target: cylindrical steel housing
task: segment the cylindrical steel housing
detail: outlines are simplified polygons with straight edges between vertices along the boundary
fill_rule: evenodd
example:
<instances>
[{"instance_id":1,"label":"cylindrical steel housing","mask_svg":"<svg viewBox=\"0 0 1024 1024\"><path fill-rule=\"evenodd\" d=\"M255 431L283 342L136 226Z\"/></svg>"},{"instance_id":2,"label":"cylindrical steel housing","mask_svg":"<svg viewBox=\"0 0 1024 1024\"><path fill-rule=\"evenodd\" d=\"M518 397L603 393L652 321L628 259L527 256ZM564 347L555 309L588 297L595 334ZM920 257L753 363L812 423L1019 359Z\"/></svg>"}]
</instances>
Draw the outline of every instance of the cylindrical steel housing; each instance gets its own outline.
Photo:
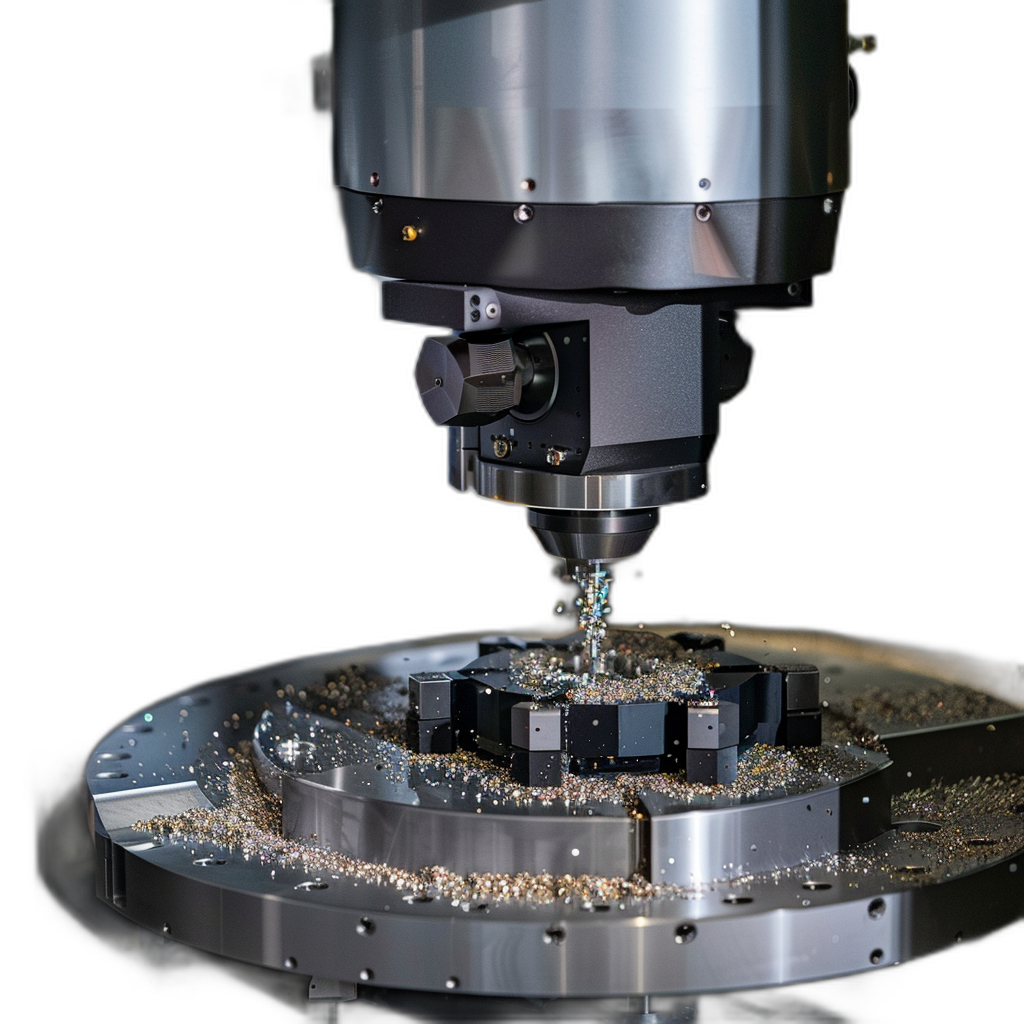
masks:
<instances>
[{"instance_id":1,"label":"cylindrical steel housing","mask_svg":"<svg viewBox=\"0 0 1024 1024\"><path fill-rule=\"evenodd\" d=\"M393 0L336 0L337 182L344 189L426 199L513 203L713 203L815 196L842 191L848 185L848 123L847 4L839 0Z\"/></svg>"}]
</instances>

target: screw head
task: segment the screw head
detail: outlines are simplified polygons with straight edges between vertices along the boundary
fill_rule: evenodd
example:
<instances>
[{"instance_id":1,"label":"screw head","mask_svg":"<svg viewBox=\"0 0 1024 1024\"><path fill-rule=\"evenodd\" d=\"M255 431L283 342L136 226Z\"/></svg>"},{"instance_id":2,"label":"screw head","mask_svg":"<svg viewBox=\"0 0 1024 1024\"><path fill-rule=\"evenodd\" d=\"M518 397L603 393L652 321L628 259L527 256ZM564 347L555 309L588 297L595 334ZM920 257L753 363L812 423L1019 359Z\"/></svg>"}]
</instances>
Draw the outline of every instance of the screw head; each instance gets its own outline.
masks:
<instances>
[{"instance_id":1,"label":"screw head","mask_svg":"<svg viewBox=\"0 0 1024 1024\"><path fill-rule=\"evenodd\" d=\"M369 180L371 187L375 188L379 186L380 181L380 177L378 172L375 171L370 174Z\"/></svg>"},{"instance_id":2,"label":"screw head","mask_svg":"<svg viewBox=\"0 0 1024 1024\"><path fill-rule=\"evenodd\" d=\"M378 215L382 212L383 206L383 199L378 199L373 202L371 209L373 213Z\"/></svg>"},{"instance_id":3,"label":"screw head","mask_svg":"<svg viewBox=\"0 0 1024 1024\"><path fill-rule=\"evenodd\" d=\"M520 188L524 191L534 191L536 187L536 183L534 179L530 178L525 178L520 183Z\"/></svg>"},{"instance_id":4,"label":"screw head","mask_svg":"<svg viewBox=\"0 0 1024 1024\"><path fill-rule=\"evenodd\" d=\"M710 179L706 178L701 178L698 183L700 189L707 190L711 187L711 183Z\"/></svg>"},{"instance_id":5,"label":"screw head","mask_svg":"<svg viewBox=\"0 0 1024 1024\"><path fill-rule=\"evenodd\" d=\"M823 208L825 215L832 214L835 208L834 200L830 197L824 198Z\"/></svg>"},{"instance_id":6,"label":"screw head","mask_svg":"<svg viewBox=\"0 0 1024 1024\"><path fill-rule=\"evenodd\" d=\"M695 210L696 219L700 222L705 223L711 219L712 215L712 207L707 204L699 204Z\"/></svg>"},{"instance_id":7,"label":"screw head","mask_svg":"<svg viewBox=\"0 0 1024 1024\"><path fill-rule=\"evenodd\" d=\"M526 223L532 220L534 216L534 211L533 207L527 204L522 204L515 209L514 214L515 220L520 223Z\"/></svg>"},{"instance_id":8,"label":"screw head","mask_svg":"<svg viewBox=\"0 0 1024 1024\"><path fill-rule=\"evenodd\" d=\"M500 459L506 458L509 454L511 450L510 442L505 437L496 437L493 442L493 451L495 456Z\"/></svg>"},{"instance_id":9,"label":"screw head","mask_svg":"<svg viewBox=\"0 0 1024 1024\"><path fill-rule=\"evenodd\" d=\"M493 319L497 317L499 313L499 308L497 304L492 302L485 307L485 314L489 319Z\"/></svg>"}]
</instances>

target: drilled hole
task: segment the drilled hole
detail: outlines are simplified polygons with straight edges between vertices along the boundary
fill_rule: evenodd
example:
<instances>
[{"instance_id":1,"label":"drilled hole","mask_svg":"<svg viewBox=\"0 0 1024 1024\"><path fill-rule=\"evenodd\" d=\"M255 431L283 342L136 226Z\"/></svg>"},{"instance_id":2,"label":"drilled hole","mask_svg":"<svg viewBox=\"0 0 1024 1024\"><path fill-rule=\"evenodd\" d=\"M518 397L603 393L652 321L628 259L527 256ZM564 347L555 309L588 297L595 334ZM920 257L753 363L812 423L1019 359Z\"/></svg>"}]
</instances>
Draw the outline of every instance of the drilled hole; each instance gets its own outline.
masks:
<instances>
[{"instance_id":1,"label":"drilled hole","mask_svg":"<svg viewBox=\"0 0 1024 1024\"><path fill-rule=\"evenodd\" d=\"M102 761L118 761L127 759L131 756L126 752L106 752L97 755L97 760Z\"/></svg>"},{"instance_id":2,"label":"drilled hole","mask_svg":"<svg viewBox=\"0 0 1024 1024\"><path fill-rule=\"evenodd\" d=\"M875 965L879 964L885 955L881 949L874 949L870 955L870 962Z\"/></svg>"},{"instance_id":3,"label":"drilled hole","mask_svg":"<svg viewBox=\"0 0 1024 1024\"><path fill-rule=\"evenodd\" d=\"M749 904L753 902L753 898L749 896L737 895L731 895L724 897L723 902L732 905L738 905Z\"/></svg>"},{"instance_id":4,"label":"drilled hole","mask_svg":"<svg viewBox=\"0 0 1024 1024\"><path fill-rule=\"evenodd\" d=\"M831 889L832 887L831 883L809 880L803 883L802 887L806 890L815 891L819 891Z\"/></svg>"},{"instance_id":5,"label":"drilled hole","mask_svg":"<svg viewBox=\"0 0 1024 1024\"><path fill-rule=\"evenodd\" d=\"M886 913L886 904L884 899L876 898L869 904L868 911L868 915L873 919L879 919Z\"/></svg>"},{"instance_id":6,"label":"drilled hole","mask_svg":"<svg viewBox=\"0 0 1024 1024\"><path fill-rule=\"evenodd\" d=\"M366 917L362 917L356 927L357 934L368 935L372 935L375 930L375 925L371 918Z\"/></svg>"},{"instance_id":7,"label":"drilled hole","mask_svg":"<svg viewBox=\"0 0 1024 1024\"><path fill-rule=\"evenodd\" d=\"M545 944L560 945L565 941L566 935L564 929L556 927L552 927L545 932L544 939Z\"/></svg>"},{"instance_id":8,"label":"drilled hole","mask_svg":"<svg viewBox=\"0 0 1024 1024\"><path fill-rule=\"evenodd\" d=\"M106 780L128 778L128 772L116 771L104 771L96 774L95 778Z\"/></svg>"},{"instance_id":9,"label":"drilled hole","mask_svg":"<svg viewBox=\"0 0 1024 1024\"><path fill-rule=\"evenodd\" d=\"M678 944L687 944L693 942L697 935L697 927L691 923L685 923L677 928L675 934L675 942Z\"/></svg>"},{"instance_id":10,"label":"drilled hole","mask_svg":"<svg viewBox=\"0 0 1024 1024\"><path fill-rule=\"evenodd\" d=\"M368 968L364 968L359 973L359 979L364 982L372 981L374 977L374 972Z\"/></svg>"},{"instance_id":11,"label":"drilled hole","mask_svg":"<svg viewBox=\"0 0 1024 1024\"><path fill-rule=\"evenodd\" d=\"M316 891L325 890L329 887L328 883L324 882L319 879L302 881L293 888L298 891Z\"/></svg>"},{"instance_id":12,"label":"drilled hole","mask_svg":"<svg viewBox=\"0 0 1024 1024\"><path fill-rule=\"evenodd\" d=\"M214 857L204 857L193 859L193 865L203 867L221 866L225 864L225 860Z\"/></svg>"}]
</instances>

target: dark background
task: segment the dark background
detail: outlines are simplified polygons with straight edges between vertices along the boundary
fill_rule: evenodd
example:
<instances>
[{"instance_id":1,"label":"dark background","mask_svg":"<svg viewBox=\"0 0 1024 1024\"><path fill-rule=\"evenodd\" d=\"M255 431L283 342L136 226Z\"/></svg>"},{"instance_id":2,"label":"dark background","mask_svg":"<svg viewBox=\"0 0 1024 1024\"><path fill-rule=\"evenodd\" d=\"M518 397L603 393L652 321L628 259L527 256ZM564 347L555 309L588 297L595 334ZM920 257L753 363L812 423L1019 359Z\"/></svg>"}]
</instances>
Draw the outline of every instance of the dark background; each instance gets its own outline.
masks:
<instances>
[{"instance_id":1,"label":"dark background","mask_svg":"<svg viewBox=\"0 0 1024 1024\"><path fill-rule=\"evenodd\" d=\"M330 185L326 116L307 112L307 55L328 42L325 4L283 2L189 6L61 27L70 52L41 122L53 139L46 272L53 294L37 311L40 326L60 318L61 347L49 353L42 413L58 425L59 443L40 444L36 599L49 626L43 675L73 714L40 788L39 807L52 780L73 778L100 736L140 707L192 684L302 654L438 634L557 629L552 607L565 595L517 511L452 493L444 485L444 438L420 411L411 380L419 330L381 326L372 283L349 269ZM1016 660L1020 658L1019 436L1012 317L997 304L1009 272L984 239L992 214L970 195L989 139L983 122L954 113L970 110L983 55L971 46L942 62L908 6L854 1L850 26L880 34L880 52L858 62L863 99L853 131L853 173L835 273L819 282L814 311L751 317L748 331L758 351L751 388L724 412L710 499L668 511L646 554L616 573L611 602L614 623L703 621L826 630Z\"/></svg>"}]
</instances>

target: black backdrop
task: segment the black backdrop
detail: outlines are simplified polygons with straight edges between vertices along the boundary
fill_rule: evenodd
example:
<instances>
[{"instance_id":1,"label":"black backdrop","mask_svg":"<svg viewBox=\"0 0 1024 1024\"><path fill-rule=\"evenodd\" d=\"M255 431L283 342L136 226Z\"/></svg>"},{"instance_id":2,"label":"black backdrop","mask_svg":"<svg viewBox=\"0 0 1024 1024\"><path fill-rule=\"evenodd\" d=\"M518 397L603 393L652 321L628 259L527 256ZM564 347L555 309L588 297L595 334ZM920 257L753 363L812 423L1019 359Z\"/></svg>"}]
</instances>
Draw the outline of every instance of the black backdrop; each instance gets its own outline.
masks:
<instances>
[{"instance_id":1,"label":"black backdrop","mask_svg":"<svg viewBox=\"0 0 1024 1024\"><path fill-rule=\"evenodd\" d=\"M444 438L421 414L411 381L418 331L379 324L372 284L349 269L330 186L326 119L306 110L307 55L328 38L322 3L184 5L103 25L83 23L53 105L43 117L54 135L48 270L54 298L39 309L41 325L59 314L70 344L52 357L48 402L62 440L39 445L42 543L34 546L45 591L47 666L76 697L57 764L72 771L103 733L148 701L205 680L301 654L436 634L557 628L551 609L564 594L517 511L452 493L444 485ZM751 388L725 411L709 500L669 510L645 555L617 573L611 600L613 622L700 621L819 629L1020 659L1019 435L1010 318L998 305L1009 269L988 246L996 215L975 199L985 124L951 114L950 90L970 90L954 109L971 109L976 51L942 64L906 5L853 2L852 28L880 34L880 51L859 63L863 100L853 134L853 185L844 215L836 272L819 282L814 311L752 317L748 329L758 351Z\"/></svg>"}]
</instances>

